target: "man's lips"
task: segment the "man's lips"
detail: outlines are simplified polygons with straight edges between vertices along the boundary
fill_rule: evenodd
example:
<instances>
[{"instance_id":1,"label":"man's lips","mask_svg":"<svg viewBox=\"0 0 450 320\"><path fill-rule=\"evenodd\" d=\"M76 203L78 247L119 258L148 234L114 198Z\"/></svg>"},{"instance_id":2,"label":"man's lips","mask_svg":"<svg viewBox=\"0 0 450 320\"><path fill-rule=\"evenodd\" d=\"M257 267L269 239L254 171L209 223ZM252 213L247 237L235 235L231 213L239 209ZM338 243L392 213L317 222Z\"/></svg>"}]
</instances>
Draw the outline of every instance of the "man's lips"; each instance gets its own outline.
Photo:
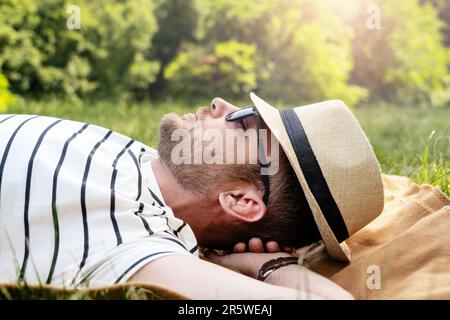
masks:
<instances>
[{"instance_id":1,"label":"man's lips","mask_svg":"<svg viewBox=\"0 0 450 320\"><path fill-rule=\"evenodd\" d=\"M209 108L207 107L201 107L194 113L189 113L181 115L180 118L183 120L191 122L196 123L202 120L204 120L209 113Z\"/></svg>"},{"instance_id":2,"label":"man's lips","mask_svg":"<svg viewBox=\"0 0 450 320\"><path fill-rule=\"evenodd\" d=\"M205 119L208 114L209 116L210 110L209 112L209 107L200 107L195 114L196 116L196 120L203 120Z\"/></svg>"}]
</instances>

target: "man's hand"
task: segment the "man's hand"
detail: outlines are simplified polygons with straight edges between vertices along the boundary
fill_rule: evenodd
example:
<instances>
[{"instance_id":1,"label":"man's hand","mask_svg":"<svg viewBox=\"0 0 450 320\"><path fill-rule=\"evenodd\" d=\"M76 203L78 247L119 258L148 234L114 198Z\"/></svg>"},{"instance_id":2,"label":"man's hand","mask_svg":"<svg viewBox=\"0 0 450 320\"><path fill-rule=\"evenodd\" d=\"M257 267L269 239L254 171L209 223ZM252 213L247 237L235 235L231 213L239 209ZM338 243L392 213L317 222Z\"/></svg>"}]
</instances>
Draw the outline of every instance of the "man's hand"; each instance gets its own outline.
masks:
<instances>
[{"instance_id":1,"label":"man's hand","mask_svg":"<svg viewBox=\"0 0 450 320\"><path fill-rule=\"evenodd\" d=\"M289 265L274 271L264 282L280 286L293 288L297 290L303 290L308 289L308 293L305 299L309 299L309 295L320 296L326 299L353 299L353 296L348 292L328 279L300 265ZM215 263L240 272L253 278L257 278L258 273L262 265L269 260L281 257L290 257L291 255L285 252L271 253L255 253L251 252L227 254L228 255L219 255L214 252L206 252L204 257Z\"/></svg>"},{"instance_id":2,"label":"man's hand","mask_svg":"<svg viewBox=\"0 0 450 320\"><path fill-rule=\"evenodd\" d=\"M283 251L287 252L291 253L294 249L290 247L283 247L283 250L282 250L277 242L273 241L269 241L264 245L263 241L259 238L254 237L249 240L248 245L244 242L240 242L235 245L233 249L233 253L243 253L249 251L249 252L260 253L266 252L269 253L275 253Z\"/></svg>"}]
</instances>

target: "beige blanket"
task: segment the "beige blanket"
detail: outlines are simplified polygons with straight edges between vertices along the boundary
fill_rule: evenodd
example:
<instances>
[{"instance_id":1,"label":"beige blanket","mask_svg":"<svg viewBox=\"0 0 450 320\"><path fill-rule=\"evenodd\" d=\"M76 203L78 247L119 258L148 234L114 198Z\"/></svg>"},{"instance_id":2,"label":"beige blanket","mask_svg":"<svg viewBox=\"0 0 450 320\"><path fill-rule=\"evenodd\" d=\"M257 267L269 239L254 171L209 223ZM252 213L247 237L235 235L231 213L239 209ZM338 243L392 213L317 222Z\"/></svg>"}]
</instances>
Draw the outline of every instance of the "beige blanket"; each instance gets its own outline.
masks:
<instances>
[{"instance_id":1,"label":"beige blanket","mask_svg":"<svg viewBox=\"0 0 450 320\"><path fill-rule=\"evenodd\" d=\"M381 215L368 225L350 238L347 243L352 250L352 263L348 265L331 260L323 252L315 255L311 261L307 262L311 269L329 278L348 290L358 299L450 299L450 201L438 188L428 185L417 185L405 177L383 175L383 181L385 188L385 207Z\"/></svg>"}]
</instances>

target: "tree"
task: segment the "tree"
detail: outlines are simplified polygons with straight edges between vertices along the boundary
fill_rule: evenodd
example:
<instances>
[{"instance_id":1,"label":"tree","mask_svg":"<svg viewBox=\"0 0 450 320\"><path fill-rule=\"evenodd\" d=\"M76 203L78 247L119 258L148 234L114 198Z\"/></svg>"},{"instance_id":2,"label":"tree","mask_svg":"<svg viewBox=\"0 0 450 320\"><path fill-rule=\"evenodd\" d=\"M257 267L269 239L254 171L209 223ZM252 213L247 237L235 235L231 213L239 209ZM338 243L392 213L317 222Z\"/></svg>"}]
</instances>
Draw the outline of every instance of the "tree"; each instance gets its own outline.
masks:
<instances>
[{"instance_id":1,"label":"tree","mask_svg":"<svg viewBox=\"0 0 450 320\"><path fill-rule=\"evenodd\" d=\"M435 7L439 17L445 24L441 30L443 35L444 43L447 47L450 47L450 1L448 0L424 0L421 2L425 3L429 2L430 3Z\"/></svg>"},{"instance_id":2,"label":"tree","mask_svg":"<svg viewBox=\"0 0 450 320\"><path fill-rule=\"evenodd\" d=\"M70 30L66 25L69 16L66 11L70 0L48 0L44 1L22 0L3 0L0 6L0 69L10 81L12 91L24 95L40 96L51 93L62 94L69 96L85 96L93 93L109 95L139 89L145 89L154 80L159 67L158 62L146 59L150 48L150 41L156 29L156 21L154 17L152 1L148 0L124 1L116 0L76 1L80 9L81 29Z\"/></svg>"},{"instance_id":3,"label":"tree","mask_svg":"<svg viewBox=\"0 0 450 320\"><path fill-rule=\"evenodd\" d=\"M0 112L2 112L7 109L8 104L9 104L14 101L14 95L11 94L8 90L8 82L5 76L0 73Z\"/></svg>"},{"instance_id":4,"label":"tree","mask_svg":"<svg viewBox=\"0 0 450 320\"><path fill-rule=\"evenodd\" d=\"M440 30L443 24L438 18L435 10L430 4L420 5L418 0L386 1L380 2L382 24L380 30L371 30L367 28L365 22L367 18L365 9L369 5L369 1L361 2L360 14L352 23L355 27L356 36L353 42L353 50L355 58L355 67L352 74L353 82L370 90L372 99L381 99L403 103L413 103L444 104L450 100L450 80L447 66L450 62L450 51L443 46Z\"/></svg>"},{"instance_id":5,"label":"tree","mask_svg":"<svg viewBox=\"0 0 450 320\"><path fill-rule=\"evenodd\" d=\"M155 12L158 26L158 30L152 39L150 59L159 61L161 67L157 75L156 82L151 85L150 90L153 95L157 96L163 94L166 86L164 75L164 71L169 62L177 55L181 45L184 43L195 42L194 34L197 25L198 13L195 0L157 0Z\"/></svg>"},{"instance_id":6,"label":"tree","mask_svg":"<svg viewBox=\"0 0 450 320\"><path fill-rule=\"evenodd\" d=\"M165 77L169 82L169 87L173 95L182 95L186 97L197 97L210 98L216 95L221 95L228 98L243 98L243 94L256 87L256 80L257 76L256 67L256 51L255 46L234 41L216 43L213 48L209 50L207 48L191 45L181 52L168 66L165 71Z\"/></svg>"},{"instance_id":7,"label":"tree","mask_svg":"<svg viewBox=\"0 0 450 320\"><path fill-rule=\"evenodd\" d=\"M346 84L353 66L350 42L352 38L352 30L343 24L332 10L327 0L307 1L303 0L251 1L241 1L219 0L215 1L201 0L199 40L206 43L214 43L233 39L240 42L254 45L260 58L256 69L261 71L257 80L259 89L264 96L294 104L304 103L331 98L340 98L352 105L367 95L363 88Z\"/></svg>"}]
</instances>

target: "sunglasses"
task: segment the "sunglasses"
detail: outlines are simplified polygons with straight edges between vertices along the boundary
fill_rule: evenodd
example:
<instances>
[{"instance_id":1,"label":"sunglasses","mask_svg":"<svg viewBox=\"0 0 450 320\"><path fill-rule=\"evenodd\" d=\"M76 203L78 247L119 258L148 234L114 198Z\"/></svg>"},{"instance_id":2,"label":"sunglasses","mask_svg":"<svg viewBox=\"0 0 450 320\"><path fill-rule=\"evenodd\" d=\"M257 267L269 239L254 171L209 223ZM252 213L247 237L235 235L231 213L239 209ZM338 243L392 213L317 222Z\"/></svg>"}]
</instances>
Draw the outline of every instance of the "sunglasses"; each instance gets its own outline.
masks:
<instances>
[{"instance_id":1,"label":"sunglasses","mask_svg":"<svg viewBox=\"0 0 450 320\"><path fill-rule=\"evenodd\" d=\"M225 117L226 121L233 122L238 122L242 123L245 118L252 117L256 120L257 134L259 163L261 170L260 169L262 181L265 189L263 200L267 207L270 192L269 175L262 173L266 171L262 168L267 168L269 165L265 156L264 146L262 142L260 130L261 126L261 118L256 108L252 107L248 107L233 112L229 114Z\"/></svg>"}]
</instances>

